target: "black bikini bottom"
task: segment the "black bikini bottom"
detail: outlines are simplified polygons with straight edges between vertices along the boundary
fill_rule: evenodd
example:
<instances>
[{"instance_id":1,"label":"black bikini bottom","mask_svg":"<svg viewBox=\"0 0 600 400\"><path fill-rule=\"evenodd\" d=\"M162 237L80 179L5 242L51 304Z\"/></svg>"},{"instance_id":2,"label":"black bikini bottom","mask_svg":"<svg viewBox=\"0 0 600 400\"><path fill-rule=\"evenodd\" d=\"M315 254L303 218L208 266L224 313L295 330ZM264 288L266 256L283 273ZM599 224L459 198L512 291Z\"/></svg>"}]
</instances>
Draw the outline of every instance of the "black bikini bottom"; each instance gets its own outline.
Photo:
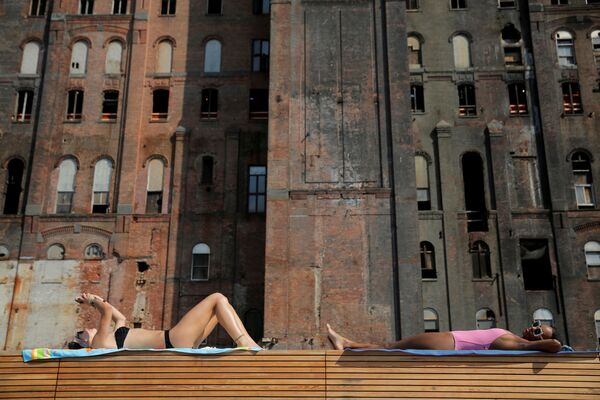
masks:
<instances>
[{"instance_id":1,"label":"black bikini bottom","mask_svg":"<svg viewBox=\"0 0 600 400\"><path fill-rule=\"evenodd\" d=\"M164 336L165 348L167 349L174 348L174 347L171 342L169 336L169 330L165 330L164 332Z\"/></svg>"}]
</instances>

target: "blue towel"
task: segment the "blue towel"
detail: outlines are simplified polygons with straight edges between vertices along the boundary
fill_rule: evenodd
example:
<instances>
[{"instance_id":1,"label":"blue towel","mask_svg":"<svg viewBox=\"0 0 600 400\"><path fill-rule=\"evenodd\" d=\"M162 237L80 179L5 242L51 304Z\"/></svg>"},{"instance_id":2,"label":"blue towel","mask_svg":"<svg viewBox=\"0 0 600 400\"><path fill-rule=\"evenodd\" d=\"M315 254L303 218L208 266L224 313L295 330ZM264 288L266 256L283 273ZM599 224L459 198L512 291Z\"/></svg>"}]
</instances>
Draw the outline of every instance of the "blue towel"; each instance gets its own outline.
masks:
<instances>
[{"instance_id":1,"label":"blue towel","mask_svg":"<svg viewBox=\"0 0 600 400\"><path fill-rule=\"evenodd\" d=\"M398 352L416 355L433 356L444 356L467 355L516 355L539 354L589 354L598 353L598 351L575 351L571 350L569 351L564 349L558 353L548 353L537 351L498 350L424 350L402 349L345 349L345 351L358 352L366 352L370 351L383 352Z\"/></svg>"}]
</instances>

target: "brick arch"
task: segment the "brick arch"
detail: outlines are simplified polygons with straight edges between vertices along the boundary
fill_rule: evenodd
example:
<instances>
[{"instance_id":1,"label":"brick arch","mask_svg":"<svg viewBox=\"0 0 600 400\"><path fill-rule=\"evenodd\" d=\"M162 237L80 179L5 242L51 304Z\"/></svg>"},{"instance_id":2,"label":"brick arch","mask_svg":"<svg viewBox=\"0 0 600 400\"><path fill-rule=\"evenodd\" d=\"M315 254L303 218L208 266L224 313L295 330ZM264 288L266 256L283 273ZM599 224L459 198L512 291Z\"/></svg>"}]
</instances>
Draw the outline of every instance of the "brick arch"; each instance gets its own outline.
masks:
<instances>
[{"instance_id":1,"label":"brick arch","mask_svg":"<svg viewBox=\"0 0 600 400\"><path fill-rule=\"evenodd\" d=\"M60 156L57 160L54 165L54 168L58 168L60 166L61 162L67 159L72 159L74 160L76 164L77 170L81 169L80 168L81 162L80 164L79 158L74 155L70 154L65 155L61 156Z\"/></svg>"},{"instance_id":2,"label":"brick arch","mask_svg":"<svg viewBox=\"0 0 600 400\"><path fill-rule=\"evenodd\" d=\"M588 150L584 148L575 148L569 152L566 158L566 162L571 162L573 155L580 152L585 154L588 156L590 163L594 162L594 158L593 153Z\"/></svg>"},{"instance_id":3,"label":"brick arch","mask_svg":"<svg viewBox=\"0 0 600 400\"><path fill-rule=\"evenodd\" d=\"M2 170L3 169L7 169L8 167L8 165L12 160L17 159L21 161L23 164L25 168L27 165L26 159L19 155L12 155L8 157L7 157L1 165Z\"/></svg>"},{"instance_id":4,"label":"brick arch","mask_svg":"<svg viewBox=\"0 0 600 400\"><path fill-rule=\"evenodd\" d=\"M146 168L147 164L151 161L155 159L159 159L159 160L163 161L164 167L167 168L169 167L169 163L168 159L164 156L160 154L154 154L146 158L142 165L142 168Z\"/></svg>"},{"instance_id":5,"label":"brick arch","mask_svg":"<svg viewBox=\"0 0 600 400\"><path fill-rule=\"evenodd\" d=\"M178 47L177 46L177 44L176 39L169 35L161 35L163 36L159 36L153 43L153 48L156 48L158 44L164 41L169 41L173 47L174 48Z\"/></svg>"},{"instance_id":6,"label":"brick arch","mask_svg":"<svg viewBox=\"0 0 600 400\"><path fill-rule=\"evenodd\" d=\"M25 45L31 42L33 42L37 43L40 47L40 52L44 49L43 42L43 40L36 36L29 36L22 40L19 46L20 50L24 50Z\"/></svg>"},{"instance_id":7,"label":"brick arch","mask_svg":"<svg viewBox=\"0 0 600 400\"><path fill-rule=\"evenodd\" d=\"M104 41L102 46L103 48L107 48L110 43L115 42L119 42L121 45L123 50L125 50L127 45L126 41L123 37L119 36L113 35L111 36L110 36Z\"/></svg>"},{"instance_id":8,"label":"brick arch","mask_svg":"<svg viewBox=\"0 0 600 400\"><path fill-rule=\"evenodd\" d=\"M90 168L94 168L97 162L103 159L107 159L111 161L114 167L115 163L115 162L112 156L105 154L103 154L96 157L92 160L90 164Z\"/></svg>"},{"instance_id":9,"label":"brick arch","mask_svg":"<svg viewBox=\"0 0 600 400\"><path fill-rule=\"evenodd\" d=\"M73 47L74 44L81 41L86 43L87 47L88 45L88 50L92 48L92 40L85 36L77 35L71 39L67 47L72 51Z\"/></svg>"}]
</instances>

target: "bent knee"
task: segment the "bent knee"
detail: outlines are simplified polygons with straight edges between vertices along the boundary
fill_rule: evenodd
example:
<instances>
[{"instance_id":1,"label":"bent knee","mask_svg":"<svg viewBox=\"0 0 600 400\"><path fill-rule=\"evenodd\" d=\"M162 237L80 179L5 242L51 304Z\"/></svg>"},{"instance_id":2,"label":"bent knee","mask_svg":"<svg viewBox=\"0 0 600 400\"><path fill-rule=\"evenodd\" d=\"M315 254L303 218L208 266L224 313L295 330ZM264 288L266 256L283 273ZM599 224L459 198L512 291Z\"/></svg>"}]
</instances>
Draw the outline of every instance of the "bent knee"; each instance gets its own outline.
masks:
<instances>
[{"instance_id":1,"label":"bent knee","mask_svg":"<svg viewBox=\"0 0 600 400\"><path fill-rule=\"evenodd\" d=\"M226 296L221 293L217 292L214 293L208 296L208 298L215 302L228 302L228 300Z\"/></svg>"}]
</instances>

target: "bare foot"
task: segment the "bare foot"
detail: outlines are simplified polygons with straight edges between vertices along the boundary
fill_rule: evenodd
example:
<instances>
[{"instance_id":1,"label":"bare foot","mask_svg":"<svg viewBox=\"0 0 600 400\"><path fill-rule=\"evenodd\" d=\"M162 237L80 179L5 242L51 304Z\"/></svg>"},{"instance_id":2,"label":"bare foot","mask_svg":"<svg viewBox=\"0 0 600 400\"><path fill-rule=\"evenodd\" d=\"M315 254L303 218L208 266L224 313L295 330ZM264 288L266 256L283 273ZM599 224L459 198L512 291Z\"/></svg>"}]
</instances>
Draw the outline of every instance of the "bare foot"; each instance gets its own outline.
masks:
<instances>
[{"instance_id":1,"label":"bare foot","mask_svg":"<svg viewBox=\"0 0 600 400\"><path fill-rule=\"evenodd\" d=\"M244 334L237 339L236 343L239 347L260 348L260 346L255 342L253 340L249 335Z\"/></svg>"},{"instance_id":2,"label":"bare foot","mask_svg":"<svg viewBox=\"0 0 600 400\"><path fill-rule=\"evenodd\" d=\"M327 324L328 334L328 338L336 350L342 350L349 345L349 340L343 337L333 330L329 324Z\"/></svg>"}]
</instances>

